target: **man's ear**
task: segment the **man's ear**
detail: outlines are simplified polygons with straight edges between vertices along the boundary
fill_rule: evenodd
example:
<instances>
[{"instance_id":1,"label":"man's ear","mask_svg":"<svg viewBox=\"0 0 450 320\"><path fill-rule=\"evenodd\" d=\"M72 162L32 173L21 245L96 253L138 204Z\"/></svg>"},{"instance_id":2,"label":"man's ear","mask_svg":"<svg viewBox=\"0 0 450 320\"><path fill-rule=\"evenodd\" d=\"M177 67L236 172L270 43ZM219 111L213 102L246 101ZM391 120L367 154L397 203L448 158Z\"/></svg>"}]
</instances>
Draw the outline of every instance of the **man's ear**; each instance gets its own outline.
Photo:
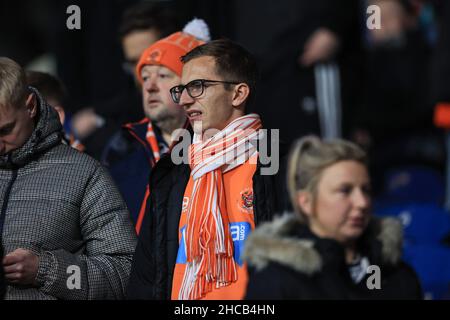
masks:
<instances>
[{"instance_id":1,"label":"man's ear","mask_svg":"<svg viewBox=\"0 0 450 320\"><path fill-rule=\"evenodd\" d=\"M65 119L65 113L64 109L60 106L59 105L55 105L54 108L58 113L60 120L61 124L64 125Z\"/></svg>"},{"instance_id":2,"label":"man's ear","mask_svg":"<svg viewBox=\"0 0 450 320\"><path fill-rule=\"evenodd\" d=\"M299 191L297 197L297 203L300 208L305 215L310 216L312 215L313 209L313 202L312 195L310 192L306 191Z\"/></svg>"},{"instance_id":3,"label":"man's ear","mask_svg":"<svg viewBox=\"0 0 450 320\"><path fill-rule=\"evenodd\" d=\"M249 86L245 83L240 83L236 85L233 92L232 105L234 107L238 107L245 103L245 102L249 96L250 92L250 90Z\"/></svg>"},{"instance_id":4,"label":"man's ear","mask_svg":"<svg viewBox=\"0 0 450 320\"><path fill-rule=\"evenodd\" d=\"M38 109L36 97L34 93L30 93L27 98L26 101L26 107L31 118L35 118L35 117L37 113L37 109Z\"/></svg>"}]
</instances>

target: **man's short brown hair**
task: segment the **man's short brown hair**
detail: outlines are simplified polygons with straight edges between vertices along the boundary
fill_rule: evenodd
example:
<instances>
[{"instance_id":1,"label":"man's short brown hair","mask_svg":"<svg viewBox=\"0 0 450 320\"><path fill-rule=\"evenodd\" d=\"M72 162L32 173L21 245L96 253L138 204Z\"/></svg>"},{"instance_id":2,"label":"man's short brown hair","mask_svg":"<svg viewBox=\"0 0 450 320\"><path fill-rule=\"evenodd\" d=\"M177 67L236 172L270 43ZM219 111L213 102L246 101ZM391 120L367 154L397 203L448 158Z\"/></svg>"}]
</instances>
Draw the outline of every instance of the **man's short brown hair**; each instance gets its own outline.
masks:
<instances>
[{"instance_id":1,"label":"man's short brown hair","mask_svg":"<svg viewBox=\"0 0 450 320\"><path fill-rule=\"evenodd\" d=\"M26 78L25 73L21 66L14 61L8 58L4 57L0 57L0 107L7 107L20 108L25 102L27 93L27 89Z\"/></svg>"}]
</instances>

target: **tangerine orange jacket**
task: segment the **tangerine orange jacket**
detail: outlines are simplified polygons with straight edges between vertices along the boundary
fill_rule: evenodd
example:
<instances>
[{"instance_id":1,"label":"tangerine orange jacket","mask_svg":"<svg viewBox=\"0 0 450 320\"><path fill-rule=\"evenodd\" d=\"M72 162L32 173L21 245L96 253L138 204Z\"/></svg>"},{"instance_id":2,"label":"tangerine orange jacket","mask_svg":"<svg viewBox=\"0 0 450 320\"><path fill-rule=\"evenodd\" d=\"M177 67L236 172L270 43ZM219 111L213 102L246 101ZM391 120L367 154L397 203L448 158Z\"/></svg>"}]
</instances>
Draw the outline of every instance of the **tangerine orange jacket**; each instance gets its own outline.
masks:
<instances>
[{"instance_id":1,"label":"tangerine orange jacket","mask_svg":"<svg viewBox=\"0 0 450 320\"><path fill-rule=\"evenodd\" d=\"M184 193L190 177L190 168L188 164L175 165L171 160L170 155L165 154L158 162L153 169L150 178L150 186L151 192L147 208L133 262L129 285L127 291L127 299L148 299L167 300L171 298L173 276L179 245L179 225ZM285 185L286 151L283 146L280 146L280 169L276 175L261 175L260 170L263 165L258 161L256 171L252 179L252 183L254 199L253 205L255 225L271 220L276 213L280 213L288 209L287 189Z\"/></svg>"}]
</instances>

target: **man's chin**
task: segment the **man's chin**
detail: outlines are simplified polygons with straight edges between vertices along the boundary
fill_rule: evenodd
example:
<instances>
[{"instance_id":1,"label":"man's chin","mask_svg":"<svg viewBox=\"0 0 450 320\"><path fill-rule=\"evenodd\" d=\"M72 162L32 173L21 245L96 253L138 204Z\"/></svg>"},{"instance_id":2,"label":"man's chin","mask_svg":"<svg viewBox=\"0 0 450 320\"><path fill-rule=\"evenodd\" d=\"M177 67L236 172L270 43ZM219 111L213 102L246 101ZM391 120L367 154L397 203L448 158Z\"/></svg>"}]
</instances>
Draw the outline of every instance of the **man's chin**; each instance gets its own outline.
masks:
<instances>
[{"instance_id":1,"label":"man's chin","mask_svg":"<svg viewBox=\"0 0 450 320\"><path fill-rule=\"evenodd\" d=\"M161 115L160 114L164 112L164 108L163 107L158 105L159 106L146 106L144 109L144 110L146 117L150 119L157 118Z\"/></svg>"},{"instance_id":2,"label":"man's chin","mask_svg":"<svg viewBox=\"0 0 450 320\"><path fill-rule=\"evenodd\" d=\"M148 114L147 116L154 124L159 125L157 124L164 125L165 122L166 123L173 121L174 117L174 116L163 110L164 111L157 113L159 114Z\"/></svg>"},{"instance_id":3,"label":"man's chin","mask_svg":"<svg viewBox=\"0 0 450 320\"><path fill-rule=\"evenodd\" d=\"M153 113L148 113L147 111L146 116L146 118L150 119L152 122L156 122L160 121L160 117L161 118L159 114Z\"/></svg>"}]
</instances>

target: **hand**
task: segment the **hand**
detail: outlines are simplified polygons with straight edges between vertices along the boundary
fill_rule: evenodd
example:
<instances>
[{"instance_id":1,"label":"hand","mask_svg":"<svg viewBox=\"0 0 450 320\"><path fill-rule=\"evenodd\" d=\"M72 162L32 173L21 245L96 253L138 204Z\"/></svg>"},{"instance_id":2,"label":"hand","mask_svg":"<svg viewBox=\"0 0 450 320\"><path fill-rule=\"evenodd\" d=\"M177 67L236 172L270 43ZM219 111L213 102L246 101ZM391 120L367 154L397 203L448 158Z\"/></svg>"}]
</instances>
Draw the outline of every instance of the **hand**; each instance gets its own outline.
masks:
<instances>
[{"instance_id":1,"label":"hand","mask_svg":"<svg viewBox=\"0 0 450 320\"><path fill-rule=\"evenodd\" d=\"M37 275L39 263L39 257L32 252L21 248L20 248L6 255L3 259L3 265L6 279L9 283L19 285L36 285L35 281Z\"/></svg>"},{"instance_id":2,"label":"hand","mask_svg":"<svg viewBox=\"0 0 450 320\"><path fill-rule=\"evenodd\" d=\"M98 122L99 117L92 108L88 108L80 111L75 114L72 119L72 128L74 132L79 139L84 139L92 133L99 127Z\"/></svg>"},{"instance_id":3,"label":"hand","mask_svg":"<svg viewBox=\"0 0 450 320\"><path fill-rule=\"evenodd\" d=\"M305 45L303 55L299 59L300 64L305 66L309 66L315 63L326 60L330 59L336 52L339 46L339 40L336 34L329 30L324 28L320 28L313 33L308 40Z\"/></svg>"}]
</instances>

